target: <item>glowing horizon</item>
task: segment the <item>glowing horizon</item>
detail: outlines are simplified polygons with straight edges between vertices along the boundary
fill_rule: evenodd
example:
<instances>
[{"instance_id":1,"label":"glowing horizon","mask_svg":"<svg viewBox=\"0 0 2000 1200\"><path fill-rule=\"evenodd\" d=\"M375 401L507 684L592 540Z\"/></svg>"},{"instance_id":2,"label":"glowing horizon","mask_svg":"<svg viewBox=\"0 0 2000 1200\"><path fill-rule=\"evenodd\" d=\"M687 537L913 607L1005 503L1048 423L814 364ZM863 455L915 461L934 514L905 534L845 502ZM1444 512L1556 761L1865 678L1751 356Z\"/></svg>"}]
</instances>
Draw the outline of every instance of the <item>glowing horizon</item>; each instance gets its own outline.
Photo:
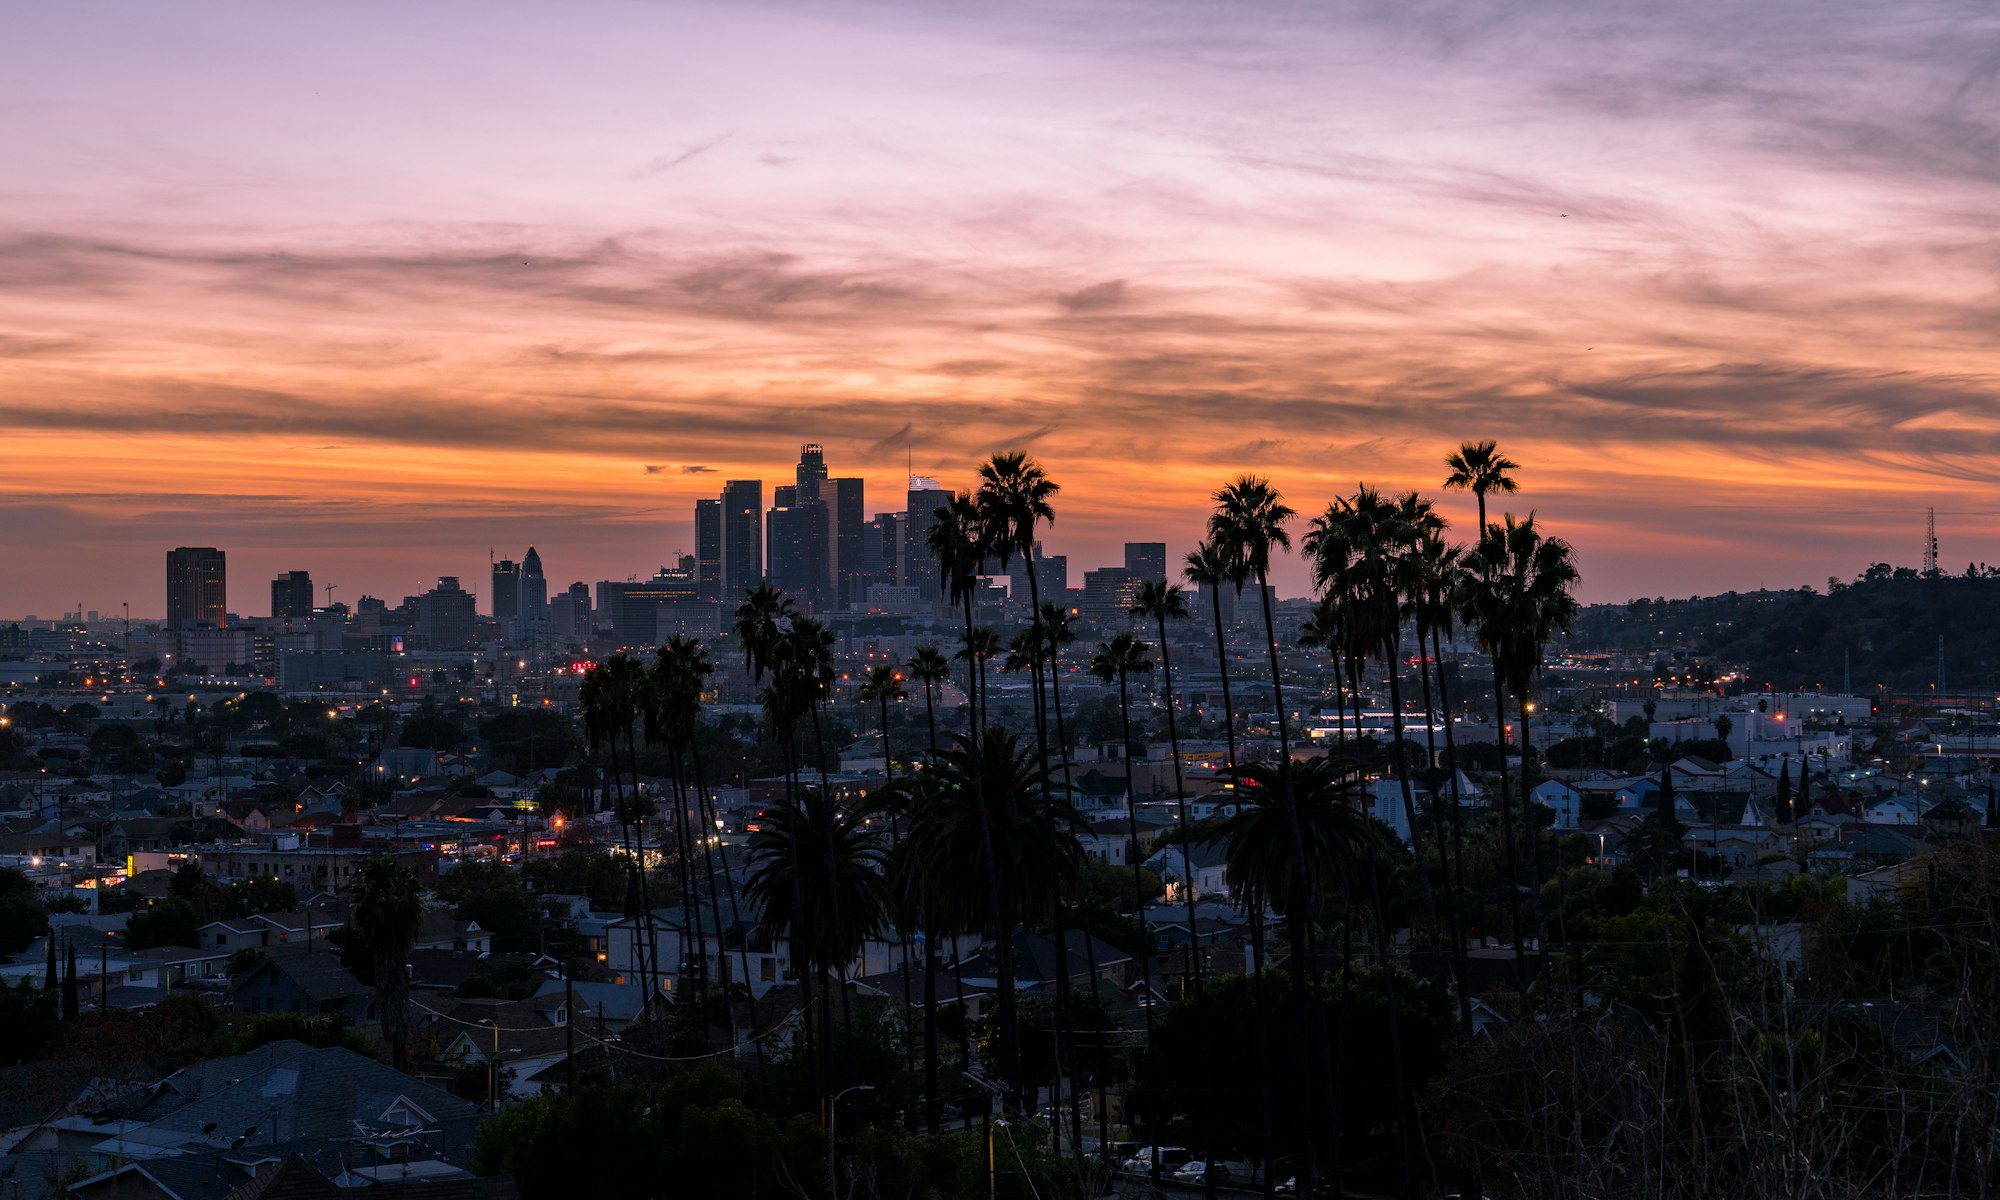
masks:
<instances>
[{"instance_id":1,"label":"glowing horizon","mask_svg":"<svg viewBox=\"0 0 2000 1200\"><path fill-rule=\"evenodd\" d=\"M904 464L961 488L990 451L1025 448L1064 486L1049 544L1079 574L1135 540L1191 548L1212 489L1243 470L1268 474L1305 515L1359 482L1436 492L1457 443L1491 436L1523 466L1516 498L1576 545L1588 600L1819 584L1877 561L1917 562L1927 507L1937 507L1946 568L2000 559L1994 335L2000 80L1987 55L2000 15L1952 4L1771 10L1724 5L1250 6L1146 1L963 9L883 3L336 6L53 6L22 11L0 58L11 87L0 118L10 169L0 203L0 614L160 609L165 550L213 543L229 552L232 610L264 613L269 579L289 569L391 602L448 573L485 598L485 556L541 548L552 587L648 573L691 544L691 503L736 476L785 483L801 442L822 442L833 474L867 477L870 512L900 509ZM1279 590L1302 592L1304 573L1288 558ZM1462 531L1471 498L1439 497Z\"/></svg>"}]
</instances>

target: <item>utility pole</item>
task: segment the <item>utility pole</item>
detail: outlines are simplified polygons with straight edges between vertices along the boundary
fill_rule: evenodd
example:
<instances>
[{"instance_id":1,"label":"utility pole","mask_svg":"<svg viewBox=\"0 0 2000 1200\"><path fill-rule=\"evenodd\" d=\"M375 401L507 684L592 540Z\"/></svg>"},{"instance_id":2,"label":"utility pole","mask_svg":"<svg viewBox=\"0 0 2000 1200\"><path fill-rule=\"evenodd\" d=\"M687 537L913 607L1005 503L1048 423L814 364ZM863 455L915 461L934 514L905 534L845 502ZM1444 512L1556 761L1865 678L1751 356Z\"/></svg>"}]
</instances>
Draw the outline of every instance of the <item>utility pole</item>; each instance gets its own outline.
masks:
<instances>
[{"instance_id":1,"label":"utility pole","mask_svg":"<svg viewBox=\"0 0 2000 1200\"><path fill-rule=\"evenodd\" d=\"M1927 510L1927 526L1924 559L1924 575L1929 576L1935 575L1938 570L1938 542L1936 530L1935 511L1934 507Z\"/></svg>"}]
</instances>

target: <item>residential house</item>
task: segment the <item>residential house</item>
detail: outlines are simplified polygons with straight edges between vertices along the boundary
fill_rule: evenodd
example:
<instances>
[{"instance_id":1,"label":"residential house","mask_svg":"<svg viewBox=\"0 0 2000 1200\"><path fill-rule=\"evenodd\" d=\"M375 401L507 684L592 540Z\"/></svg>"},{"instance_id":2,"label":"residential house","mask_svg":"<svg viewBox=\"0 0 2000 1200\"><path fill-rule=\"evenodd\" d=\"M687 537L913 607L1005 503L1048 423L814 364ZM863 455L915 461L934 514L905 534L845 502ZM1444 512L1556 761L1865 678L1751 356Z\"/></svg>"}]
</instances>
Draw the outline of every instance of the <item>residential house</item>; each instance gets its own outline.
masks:
<instances>
[{"instance_id":1,"label":"residential house","mask_svg":"<svg viewBox=\"0 0 2000 1200\"><path fill-rule=\"evenodd\" d=\"M290 1012L311 1015L342 1014L359 1021L368 1014L374 994L341 965L338 955L330 951L287 947L269 953L265 960L235 982L231 989L231 1000L236 1011L248 1013Z\"/></svg>"}]
</instances>

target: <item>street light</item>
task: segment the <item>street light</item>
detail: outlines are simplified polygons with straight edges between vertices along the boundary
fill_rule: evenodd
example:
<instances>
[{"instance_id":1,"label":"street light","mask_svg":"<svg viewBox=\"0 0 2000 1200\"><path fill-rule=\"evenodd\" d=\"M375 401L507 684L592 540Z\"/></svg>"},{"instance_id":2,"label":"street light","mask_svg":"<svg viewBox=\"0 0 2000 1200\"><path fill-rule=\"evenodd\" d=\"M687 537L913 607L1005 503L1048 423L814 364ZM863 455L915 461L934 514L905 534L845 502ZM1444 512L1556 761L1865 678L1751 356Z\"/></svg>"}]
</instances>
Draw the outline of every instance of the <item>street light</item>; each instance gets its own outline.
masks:
<instances>
[{"instance_id":1,"label":"street light","mask_svg":"<svg viewBox=\"0 0 2000 1200\"><path fill-rule=\"evenodd\" d=\"M837 1106L840 1099L850 1093L858 1091L875 1091L874 1085L858 1084L849 1087L835 1094L829 1104L828 1115L829 1150L829 1186L834 1192L838 1193L836 1156L837 1152Z\"/></svg>"}]
</instances>

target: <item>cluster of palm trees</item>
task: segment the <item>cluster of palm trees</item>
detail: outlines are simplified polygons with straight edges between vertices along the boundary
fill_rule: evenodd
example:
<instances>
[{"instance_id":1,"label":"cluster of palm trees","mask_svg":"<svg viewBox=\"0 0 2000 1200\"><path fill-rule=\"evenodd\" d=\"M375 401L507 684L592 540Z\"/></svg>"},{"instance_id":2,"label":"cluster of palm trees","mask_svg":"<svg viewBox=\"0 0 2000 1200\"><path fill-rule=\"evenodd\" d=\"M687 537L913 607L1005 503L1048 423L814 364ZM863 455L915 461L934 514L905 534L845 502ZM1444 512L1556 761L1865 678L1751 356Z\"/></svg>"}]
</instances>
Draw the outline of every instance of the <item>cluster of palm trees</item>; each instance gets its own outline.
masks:
<instances>
[{"instance_id":1,"label":"cluster of palm trees","mask_svg":"<svg viewBox=\"0 0 2000 1200\"><path fill-rule=\"evenodd\" d=\"M822 1099L842 1084L833 1021L849 1025L847 974L867 938L892 929L904 944L904 974L922 942L926 1119L937 1128L940 1062L935 1014L940 941L975 936L990 946L997 986L993 1059L984 1065L1018 1104L1021 1048L1014 959L1018 932L1056 926L1058 1013L1066 1010L1071 940L1063 918L1083 876L1062 690L1064 649L1078 637L1066 607L1041 599L1035 552L1040 527L1053 522L1057 484L1028 456L1007 452L983 464L978 489L953 495L924 534L943 592L964 616L957 654L923 646L906 664L871 667L857 697L879 719L888 786L866 797L836 793L829 778L824 712L833 699L833 635L768 584L747 591L733 626L785 769L786 793L748 845L748 896L760 904L763 933L788 936L808 1018L801 1031ZM1485 441L1451 454L1444 486L1475 493L1480 533L1468 546L1451 545L1437 504L1414 493L1386 496L1364 485L1309 520L1301 544L1317 593L1301 643L1331 656L1342 750L1371 665L1387 685L1395 745L1392 757L1425 932L1463 982L1465 962L1464 814L1455 765L1437 800L1420 806L1404 732L1404 669L1414 656L1425 719L1425 767L1454 762L1452 682L1442 665L1444 643L1462 625L1492 657L1496 715L1509 697L1520 709L1519 812L1502 771L1499 803L1516 945L1538 928L1517 886L1536 877L1527 725L1535 677L1551 639L1574 615L1577 573L1568 544L1544 535L1534 516L1487 522L1486 497L1515 490L1514 464ZM1204 840L1221 844L1232 888L1248 909L1260 969L1266 913L1284 918L1292 961L1289 1020L1297 1062L1324 1064L1325 1090L1307 1084L1292 1105L1299 1146L1337 1146L1340 1048L1327 1046L1319 981L1308 979L1316 923L1371 903L1376 957L1390 962L1389 877L1405 851L1364 809L1362 776L1345 757L1295 762L1269 579L1274 556L1291 550L1294 513L1267 479L1244 475L1216 492L1205 540L1186 558L1185 578L1209 594L1235 812L1207 831L1189 827L1169 629L1193 615L1187 591L1170 581L1147 582L1130 610L1153 626L1156 646L1119 631L1086 654L1087 670L1116 690L1129 754L1134 682L1159 667L1175 773L1176 821L1191 935L1195 924L1192 847ZM650 920L643 861L656 807L623 782L640 738L669 746L677 764L674 820L688 910L697 924L696 856L714 877L694 737L709 663L699 644L675 640L650 667L619 656L591 669L582 688L590 743L610 752L609 793L633 867L632 910ZM1257 588L1277 745L1270 762L1242 762L1222 610L1223 589ZM1008 642L973 619L980 576L1007 568L1016 554L1025 561L1028 625ZM1031 677L1032 729L1005 730L990 719L989 673L993 659ZM899 755L891 739L890 706L908 699L911 685L923 688L927 744ZM967 731L942 738L936 696L957 661L967 701ZM1107 1073L1058 1028L1070 1081ZM1145 906L1130 770L1126 790L1136 905ZM1198 1004L1204 992L1200 956L1189 949L1187 979ZM684 750L694 774L692 807L677 780ZM1311 1188L1316 1164L1301 1155L1299 1185ZM1139 956L1145 995L1151 996L1152 956ZM707 986L700 955L694 957L696 989ZM1264 1097L1268 1159L1272 1097Z\"/></svg>"}]
</instances>

